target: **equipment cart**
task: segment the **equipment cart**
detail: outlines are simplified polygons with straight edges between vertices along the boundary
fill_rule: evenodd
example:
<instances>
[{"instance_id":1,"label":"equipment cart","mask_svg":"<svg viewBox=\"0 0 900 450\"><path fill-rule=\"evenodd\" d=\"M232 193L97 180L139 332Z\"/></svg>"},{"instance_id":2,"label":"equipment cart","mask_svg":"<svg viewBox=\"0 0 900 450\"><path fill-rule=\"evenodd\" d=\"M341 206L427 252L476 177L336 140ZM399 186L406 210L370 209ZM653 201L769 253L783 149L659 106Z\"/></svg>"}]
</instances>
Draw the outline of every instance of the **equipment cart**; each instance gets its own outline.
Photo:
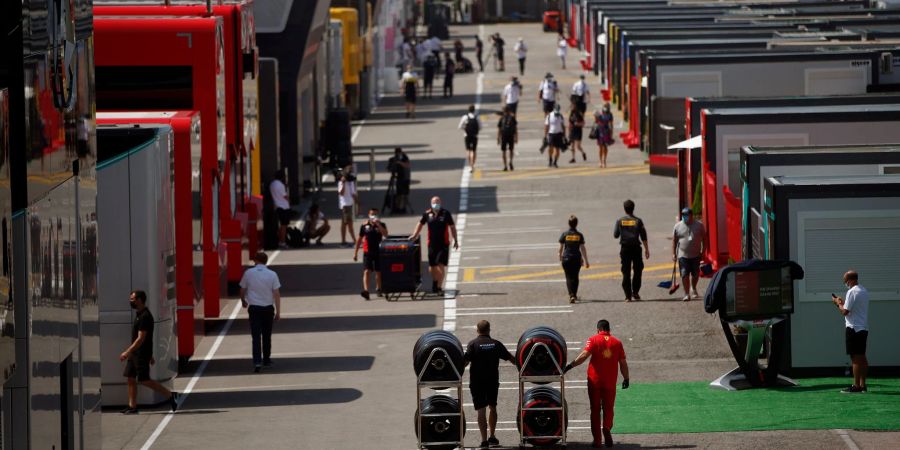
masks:
<instances>
[{"instance_id":1,"label":"equipment cart","mask_svg":"<svg viewBox=\"0 0 900 450\"><path fill-rule=\"evenodd\" d=\"M519 409L517 419L519 435L519 448L549 447L566 448L567 442L567 407L565 397L565 379L563 369L554 356L550 348L544 343L538 342L531 347L525 360L519 369L518 386L518 401ZM556 373L552 375L540 376L525 375L526 370L535 352L538 348L543 348L555 367ZM551 383L559 383L559 390L546 386L541 386L530 389L526 392L525 387L526 383L546 384ZM535 431L538 435L529 435L530 425L537 425Z\"/></svg>"},{"instance_id":2,"label":"equipment cart","mask_svg":"<svg viewBox=\"0 0 900 450\"><path fill-rule=\"evenodd\" d=\"M421 246L420 239L410 240L408 236L389 236L381 242L379 249L379 271L382 277L382 291L388 301L397 301L403 294L408 293L411 300L416 300L421 282Z\"/></svg>"},{"instance_id":3,"label":"equipment cart","mask_svg":"<svg viewBox=\"0 0 900 450\"><path fill-rule=\"evenodd\" d=\"M462 375L451 362L450 365L456 376L454 380L440 381L422 381L438 354L443 352L443 357L439 362L452 361L450 354L443 348L434 348L430 353L422 369L417 375L417 406L415 418L416 425L417 449L424 450L435 448L444 448L451 445L455 448L464 449L464 439L466 424L463 409L463 386ZM422 399L422 389L445 389L451 392L456 391L456 399L444 395L435 395Z\"/></svg>"}]
</instances>

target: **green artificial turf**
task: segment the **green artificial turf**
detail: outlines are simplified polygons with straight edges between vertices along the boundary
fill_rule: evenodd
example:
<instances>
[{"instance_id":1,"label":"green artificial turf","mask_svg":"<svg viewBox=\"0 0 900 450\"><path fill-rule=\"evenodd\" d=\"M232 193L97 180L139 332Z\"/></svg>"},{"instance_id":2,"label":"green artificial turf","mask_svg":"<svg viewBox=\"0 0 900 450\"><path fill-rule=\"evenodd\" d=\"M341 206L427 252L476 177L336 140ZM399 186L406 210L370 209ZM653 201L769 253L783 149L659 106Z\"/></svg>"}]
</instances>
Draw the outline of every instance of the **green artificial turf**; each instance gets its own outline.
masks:
<instances>
[{"instance_id":1,"label":"green artificial turf","mask_svg":"<svg viewBox=\"0 0 900 450\"><path fill-rule=\"evenodd\" d=\"M801 429L827 429L900 430L900 379L871 379L868 384L869 392L861 394L843 394L838 392L849 385L850 378L797 379L800 385L792 388L755 389L732 392L711 389L706 382L634 384L627 390L618 390L615 408L615 432L620 433L669 433L714 432Z\"/></svg>"}]
</instances>

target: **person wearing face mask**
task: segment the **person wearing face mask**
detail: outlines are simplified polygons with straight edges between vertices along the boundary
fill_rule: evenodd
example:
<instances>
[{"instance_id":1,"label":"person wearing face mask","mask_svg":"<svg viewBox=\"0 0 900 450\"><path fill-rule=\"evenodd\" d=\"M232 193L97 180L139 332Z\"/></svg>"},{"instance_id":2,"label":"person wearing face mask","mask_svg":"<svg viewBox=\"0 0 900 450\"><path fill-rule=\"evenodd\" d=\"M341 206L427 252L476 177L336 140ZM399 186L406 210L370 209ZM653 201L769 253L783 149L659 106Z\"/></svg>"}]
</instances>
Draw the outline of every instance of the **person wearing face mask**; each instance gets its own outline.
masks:
<instances>
[{"instance_id":1,"label":"person wearing face mask","mask_svg":"<svg viewBox=\"0 0 900 450\"><path fill-rule=\"evenodd\" d=\"M701 222L694 219L692 209L685 207L681 212L681 220L675 224L673 232L672 254L673 260L678 262L679 269L685 294L682 300L686 302L693 297L699 298L696 288L699 279L700 257L706 234L705 226Z\"/></svg>"},{"instance_id":2,"label":"person wearing face mask","mask_svg":"<svg viewBox=\"0 0 900 450\"><path fill-rule=\"evenodd\" d=\"M600 161L599 166L602 168L606 167L606 163L608 150L608 146L613 143L613 116L611 112L609 103L605 103L600 111L595 111L594 115L595 123L594 128L591 133L591 137L596 139L598 144L598 152Z\"/></svg>"},{"instance_id":3,"label":"person wearing face mask","mask_svg":"<svg viewBox=\"0 0 900 450\"><path fill-rule=\"evenodd\" d=\"M353 260L357 261L360 248L363 247L363 274L362 279L363 285L363 289L360 295L366 300L370 299L368 288L370 274L375 272L376 292L378 297L382 297L382 278L379 268L379 246L383 238L387 237L388 233L386 225L380 221L377 208L371 208L368 213L368 219L361 227L358 234Z\"/></svg>"},{"instance_id":4,"label":"person wearing face mask","mask_svg":"<svg viewBox=\"0 0 900 450\"><path fill-rule=\"evenodd\" d=\"M450 237L452 236L454 250L459 248L457 233L451 213L442 207L441 198L436 196L431 199L431 207L423 215L409 239L414 241L418 238L424 226L428 225L428 252L429 268L433 281L432 292L443 296L443 283L445 271L449 261L450 245Z\"/></svg>"},{"instance_id":5,"label":"person wearing face mask","mask_svg":"<svg viewBox=\"0 0 900 450\"><path fill-rule=\"evenodd\" d=\"M135 290L130 293L129 299L130 305L136 312L132 326L131 345L121 353L119 359L126 362L124 373L128 384L128 407L122 410L122 414L137 414L137 391L138 383L150 388L168 398L168 402L172 411L177 411L179 394L168 390L158 382L150 378L150 366L155 363L153 356L153 342L154 320L150 311L146 306L147 297L145 291Z\"/></svg>"}]
</instances>

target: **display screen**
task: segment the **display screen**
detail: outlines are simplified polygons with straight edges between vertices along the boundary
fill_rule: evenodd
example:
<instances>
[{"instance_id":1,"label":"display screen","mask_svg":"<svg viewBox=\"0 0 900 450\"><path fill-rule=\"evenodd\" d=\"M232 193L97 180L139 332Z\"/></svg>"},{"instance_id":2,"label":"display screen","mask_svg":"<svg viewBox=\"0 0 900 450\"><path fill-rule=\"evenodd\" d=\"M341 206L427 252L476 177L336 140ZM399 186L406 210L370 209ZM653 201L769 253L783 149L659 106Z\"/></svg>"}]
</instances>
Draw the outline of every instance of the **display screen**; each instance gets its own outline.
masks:
<instances>
[{"instance_id":1,"label":"display screen","mask_svg":"<svg viewBox=\"0 0 900 450\"><path fill-rule=\"evenodd\" d=\"M793 313L793 284L788 266L783 268L759 271L735 271L728 273L726 280L726 314L728 318L754 318L784 314Z\"/></svg>"}]
</instances>

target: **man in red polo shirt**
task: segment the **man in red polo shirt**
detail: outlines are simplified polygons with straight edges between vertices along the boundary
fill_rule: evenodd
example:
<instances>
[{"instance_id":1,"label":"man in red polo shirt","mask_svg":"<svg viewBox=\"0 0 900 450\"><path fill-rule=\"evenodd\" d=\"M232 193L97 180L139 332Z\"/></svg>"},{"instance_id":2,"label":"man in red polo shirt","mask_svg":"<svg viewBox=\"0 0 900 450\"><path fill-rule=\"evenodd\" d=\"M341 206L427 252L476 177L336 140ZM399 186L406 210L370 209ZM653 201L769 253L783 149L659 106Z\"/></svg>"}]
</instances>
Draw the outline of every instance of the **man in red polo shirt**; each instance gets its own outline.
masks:
<instances>
[{"instance_id":1,"label":"man in red polo shirt","mask_svg":"<svg viewBox=\"0 0 900 450\"><path fill-rule=\"evenodd\" d=\"M577 358L566 366L563 371L567 372L590 358L590 362L588 370L588 392L591 410L591 429L593 437L593 448L599 448L604 440L607 447L613 447L611 432L613 425L614 409L618 371L621 370L623 378L622 389L627 389L629 385L629 371L623 346L620 340L610 334L610 323L606 320L600 320L597 324L597 334L587 340L584 348Z\"/></svg>"}]
</instances>

